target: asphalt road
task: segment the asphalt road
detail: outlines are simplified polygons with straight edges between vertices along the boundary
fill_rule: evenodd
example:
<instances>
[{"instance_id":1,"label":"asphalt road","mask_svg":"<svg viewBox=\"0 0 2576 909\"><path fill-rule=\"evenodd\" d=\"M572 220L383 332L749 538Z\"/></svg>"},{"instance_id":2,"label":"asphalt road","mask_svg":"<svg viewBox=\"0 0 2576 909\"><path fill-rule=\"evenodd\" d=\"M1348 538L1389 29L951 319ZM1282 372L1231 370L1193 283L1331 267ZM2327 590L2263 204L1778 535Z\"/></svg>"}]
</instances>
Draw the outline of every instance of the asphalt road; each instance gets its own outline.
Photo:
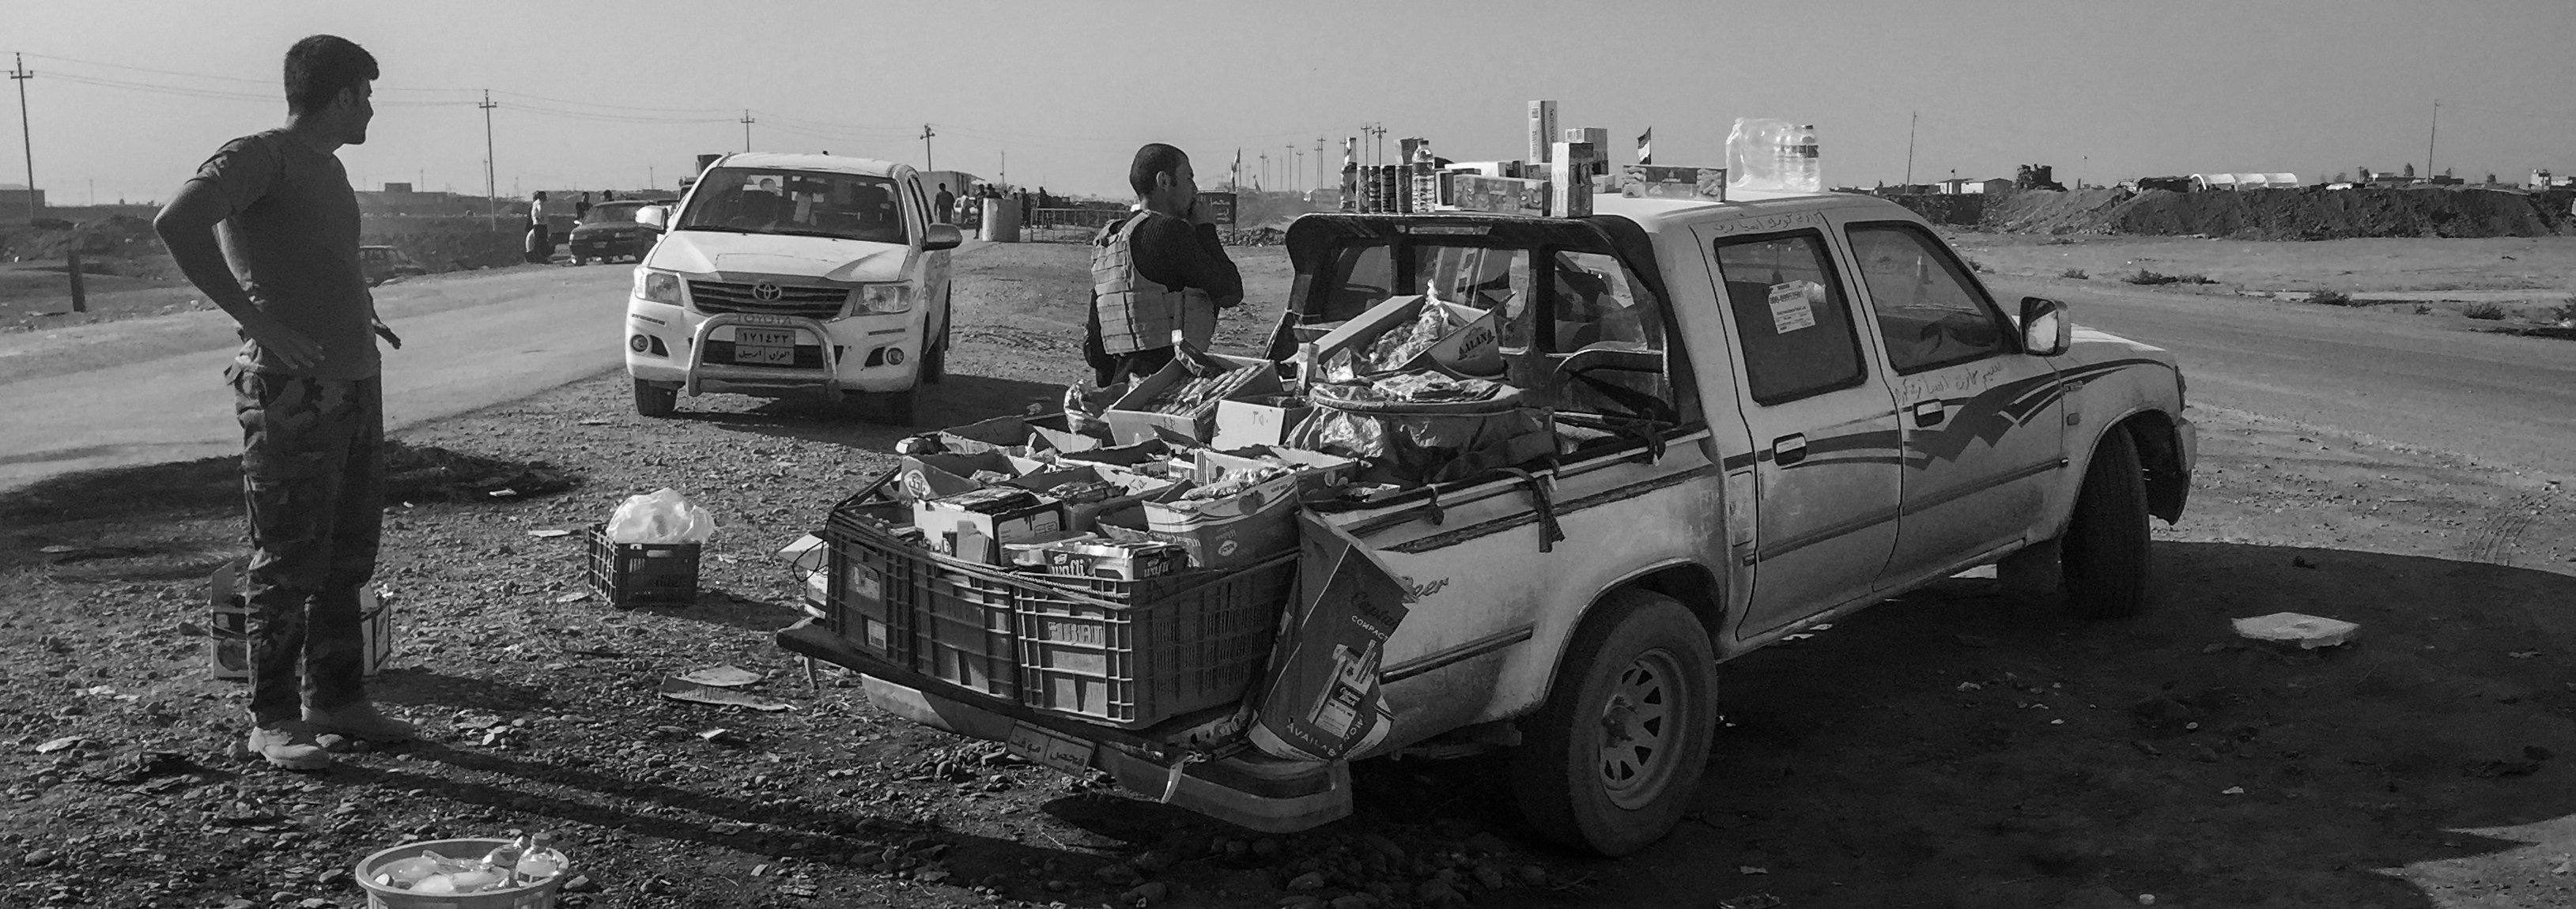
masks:
<instances>
[{"instance_id":1,"label":"asphalt road","mask_svg":"<svg viewBox=\"0 0 2576 909\"><path fill-rule=\"evenodd\" d=\"M2231 296L2207 296L2050 282L1994 281L1997 294L2013 301L2028 293L2068 301L2077 323L2170 349L2180 358L2192 403L2231 408L2365 435L2380 441L2462 455L2480 463L2576 478L2576 342L2467 331L2468 320L2387 312L2344 310Z\"/></svg>"},{"instance_id":2,"label":"asphalt road","mask_svg":"<svg viewBox=\"0 0 2576 909\"><path fill-rule=\"evenodd\" d=\"M112 323L0 337L0 491L78 470L193 459L239 452L242 438L222 376L237 343L229 317L213 310ZM384 349L387 423L393 429L516 399L618 368L628 266L518 268L499 273L460 273L379 287L377 310L406 342L401 350Z\"/></svg>"}]
</instances>

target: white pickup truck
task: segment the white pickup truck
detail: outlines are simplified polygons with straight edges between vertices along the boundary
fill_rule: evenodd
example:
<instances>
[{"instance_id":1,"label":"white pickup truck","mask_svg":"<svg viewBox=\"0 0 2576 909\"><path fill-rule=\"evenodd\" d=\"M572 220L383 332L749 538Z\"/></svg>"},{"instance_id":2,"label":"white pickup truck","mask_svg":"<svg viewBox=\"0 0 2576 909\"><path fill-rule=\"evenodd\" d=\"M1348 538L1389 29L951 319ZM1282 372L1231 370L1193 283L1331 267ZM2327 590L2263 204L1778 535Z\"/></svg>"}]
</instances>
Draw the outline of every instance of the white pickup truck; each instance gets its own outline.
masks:
<instances>
[{"instance_id":1,"label":"white pickup truck","mask_svg":"<svg viewBox=\"0 0 2576 909\"><path fill-rule=\"evenodd\" d=\"M1673 827L1702 777L1712 740L1718 664L1815 624L1973 567L1995 563L2007 585L2062 596L2068 608L2093 617L2132 614L2149 602L2148 518L2180 518L2197 445L2176 360L2159 348L2075 327L2061 302L2029 297L2008 311L1920 217L1864 195L1751 195L1725 202L1598 197L1594 215L1576 220L1475 215L1305 215L1288 232L1296 276L1272 356L1289 354L1297 325L1343 321L1392 295L1422 293L1496 310L1513 384L1556 410L1559 456L1521 471L1488 473L1325 515L1405 577L1417 599L1386 645L1381 676L1395 722L1373 755L1512 748L1517 797L1536 828L1571 845L1614 856L1643 848ZM1059 767L1103 769L1136 791L1259 830L1302 830L1350 812L1346 765L1284 762L1241 751L1213 759L1192 737L1210 726L1190 716L1138 732L1064 719L881 664L810 622L780 632L783 647L860 670L874 702L913 721L1015 745Z\"/></svg>"}]
</instances>

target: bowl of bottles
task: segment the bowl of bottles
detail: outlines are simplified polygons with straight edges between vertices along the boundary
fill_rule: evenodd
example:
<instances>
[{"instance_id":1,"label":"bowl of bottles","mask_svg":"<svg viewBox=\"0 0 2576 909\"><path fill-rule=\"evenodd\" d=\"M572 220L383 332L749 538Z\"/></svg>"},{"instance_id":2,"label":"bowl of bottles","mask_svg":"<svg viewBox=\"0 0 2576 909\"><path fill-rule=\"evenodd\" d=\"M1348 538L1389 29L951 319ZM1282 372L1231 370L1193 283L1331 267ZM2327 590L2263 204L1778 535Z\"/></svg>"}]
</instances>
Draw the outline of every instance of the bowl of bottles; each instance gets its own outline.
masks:
<instances>
[{"instance_id":1,"label":"bowl of bottles","mask_svg":"<svg viewBox=\"0 0 2576 909\"><path fill-rule=\"evenodd\" d=\"M354 875L369 895L369 909L551 909L557 905L557 893L570 873L559 852L546 851L542 856L529 853L525 841L491 838L465 838L408 843L375 852L357 863ZM497 866L488 860L497 852L514 845L521 850L513 861Z\"/></svg>"}]
</instances>

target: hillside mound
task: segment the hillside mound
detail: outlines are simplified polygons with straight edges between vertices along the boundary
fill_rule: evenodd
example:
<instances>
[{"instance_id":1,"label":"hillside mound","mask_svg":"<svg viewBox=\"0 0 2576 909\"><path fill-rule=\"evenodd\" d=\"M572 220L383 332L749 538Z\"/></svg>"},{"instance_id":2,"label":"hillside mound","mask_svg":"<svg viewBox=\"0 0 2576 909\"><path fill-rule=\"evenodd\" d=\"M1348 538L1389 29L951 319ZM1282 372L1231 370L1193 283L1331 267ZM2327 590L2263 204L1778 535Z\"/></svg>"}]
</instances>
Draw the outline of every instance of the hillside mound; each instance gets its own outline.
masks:
<instances>
[{"instance_id":1,"label":"hillside mound","mask_svg":"<svg viewBox=\"0 0 2576 909\"><path fill-rule=\"evenodd\" d=\"M2528 194L2480 189L2349 189L2302 188L2178 193L2162 190L2089 189L2076 191L2025 190L1989 200L1979 225L2002 232L2064 234L2201 235L2250 240L2316 240L2361 237L2437 237L2548 236L2570 230L2566 199L2559 194Z\"/></svg>"}]
</instances>

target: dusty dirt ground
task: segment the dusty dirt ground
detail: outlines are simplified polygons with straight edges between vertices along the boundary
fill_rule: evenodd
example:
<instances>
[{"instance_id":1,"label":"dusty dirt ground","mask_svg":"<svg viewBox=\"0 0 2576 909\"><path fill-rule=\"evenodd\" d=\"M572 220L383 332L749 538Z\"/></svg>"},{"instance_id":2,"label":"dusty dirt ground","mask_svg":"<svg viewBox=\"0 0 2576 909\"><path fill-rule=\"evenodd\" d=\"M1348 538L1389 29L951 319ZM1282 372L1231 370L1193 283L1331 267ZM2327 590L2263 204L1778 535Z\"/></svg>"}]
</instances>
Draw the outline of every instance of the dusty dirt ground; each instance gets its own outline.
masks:
<instances>
[{"instance_id":1,"label":"dusty dirt ground","mask_svg":"<svg viewBox=\"0 0 2576 909\"><path fill-rule=\"evenodd\" d=\"M0 905L363 906L345 870L367 852L410 839L548 829L565 838L582 877L567 904L596 906L1282 906L1752 906L2020 907L2117 905L2409 907L2565 906L2576 899L2576 671L2576 512L2563 485L2202 404L2201 463L2189 515L2157 533L2158 607L2138 620L2084 624L1961 577L1722 668L1724 730L1693 813L1667 841L1623 861L1585 859L1540 844L1520 825L1492 760L1366 762L1357 769L1360 816L1298 836L1257 837L999 755L997 748L894 721L865 704L852 679L825 671L814 688L769 634L794 620L798 581L769 556L890 461L897 429L830 408L729 397L689 399L672 421L635 418L623 374L399 434L403 443L555 468L579 481L569 492L496 498L469 488L389 506L381 582L399 609L397 658L372 690L427 731L419 744L343 755L331 771L299 775L232 759L244 686L206 677L204 575L241 546L237 478L224 459L62 478L0 497L0 579L12 592L0 639ZM937 425L1017 412L1079 375L1080 246L989 246L961 257L954 376L924 402ZM668 485L705 502L720 518L694 607L617 612L585 593L578 536L534 536L600 522L622 497ZM2227 619L2289 610L2359 621L2360 639L2326 651L2283 650L2237 640ZM794 708L768 714L660 700L660 679L717 663L764 673L751 692ZM1278 301L1287 271L1277 248L1240 251L1257 300ZM1273 309L1226 321L1221 347L1256 344Z\"/></svg>"}]
</instances>

